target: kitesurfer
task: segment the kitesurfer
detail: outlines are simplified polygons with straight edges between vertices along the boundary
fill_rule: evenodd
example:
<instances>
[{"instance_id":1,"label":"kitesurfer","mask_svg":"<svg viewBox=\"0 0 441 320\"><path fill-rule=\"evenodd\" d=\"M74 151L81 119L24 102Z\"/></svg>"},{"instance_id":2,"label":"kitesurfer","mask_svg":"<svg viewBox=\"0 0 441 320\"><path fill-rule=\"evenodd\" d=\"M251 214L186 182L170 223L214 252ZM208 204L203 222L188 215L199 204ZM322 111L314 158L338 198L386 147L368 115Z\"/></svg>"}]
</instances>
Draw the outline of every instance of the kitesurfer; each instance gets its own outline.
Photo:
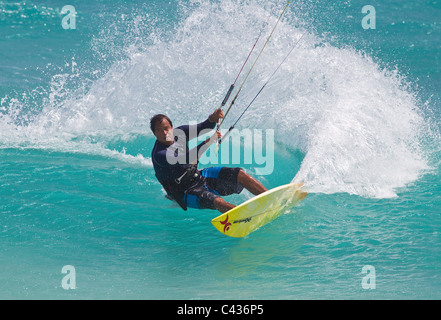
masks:
<instances>
[{"instance_id":1,"label":"kitesurfer","mask_svg":"<svg viewBox=\"0 0 441 320\"><path fill-rule=\"evenodd\" d=\"M218 109L203 122L192 125L183 125L174 129L171 119L163 114L158 114L151 118L150 127L157 140L152 151L152 160L156 177L167 193L168 198L175 201L186 211L187 207L201 209L216 209L223 213L236 206L226 201L221 197L241 192L245 188L256 196L268 190L261 183L240 168L220 167L212 167L198 170L198 161L208 147L221 138L221 134L218 130L210 137L193 149L189 150L188 143L193 139L214 129L219 120L224 117L222 109Z\"/></svg>"}]
</instances>

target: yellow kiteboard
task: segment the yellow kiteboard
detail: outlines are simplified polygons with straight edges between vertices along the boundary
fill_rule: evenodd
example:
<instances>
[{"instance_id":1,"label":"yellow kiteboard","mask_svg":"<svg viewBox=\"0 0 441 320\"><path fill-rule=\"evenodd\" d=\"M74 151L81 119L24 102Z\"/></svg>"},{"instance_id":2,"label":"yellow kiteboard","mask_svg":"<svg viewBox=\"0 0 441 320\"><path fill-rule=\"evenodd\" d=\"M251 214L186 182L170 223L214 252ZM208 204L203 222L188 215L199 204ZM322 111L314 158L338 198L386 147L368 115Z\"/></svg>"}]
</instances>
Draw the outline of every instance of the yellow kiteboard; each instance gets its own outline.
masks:
<instances>
[{"instance_id":1,"label":"yellow kiteboard","mask_svg":"<svg viewBox=\"0 0 441 320\"><path fill-rule=\"evenodd\" d=\"M232 237L243 237L263 226L280 216L287 210L295 206L305 198L307 193L301 190L302 184L289 184L280 186L267 191L246 201L240 205L217 217L211 221L215 228L225 235Z\"/></svg>"}]
</instances>

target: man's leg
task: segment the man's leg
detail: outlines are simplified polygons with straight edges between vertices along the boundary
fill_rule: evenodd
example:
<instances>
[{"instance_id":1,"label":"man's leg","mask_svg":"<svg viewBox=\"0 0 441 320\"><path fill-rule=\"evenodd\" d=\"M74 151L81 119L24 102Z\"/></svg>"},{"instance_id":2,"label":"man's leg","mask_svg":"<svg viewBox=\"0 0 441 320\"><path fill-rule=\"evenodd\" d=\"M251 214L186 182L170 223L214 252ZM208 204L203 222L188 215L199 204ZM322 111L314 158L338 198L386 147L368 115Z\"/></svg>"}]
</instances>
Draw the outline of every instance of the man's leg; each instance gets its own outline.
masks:
<instances>
[{"instance_id":1,"label":"man's leg","mask_svg":"<svg viewBox=\"0 0 441 320\"><path fill-rule=\"evenodd\" d=\"M246 173L241 169L237 177L239 183L249 191L255 195L258 195L266 191L268 190L261 184L261 183L251 176Z\"/></svg>"},{"instance_id":2,"label":"man's leg","mask_svg":"<svg viewBox=\"0 0 441 320\"><path fill-rule=\"evenodd\" d=\"M217 197L213 202L215 209L216 209L222 213L224 213L234 208L236 206L227 202L222 198L221 197Z\"/></svg>"},{"instance_id":3,"label":"man's leg","mask_svg":"<svg viewBox=\"0 0 441 320\"><path fill-rule=\"evenodd\" d=\"M267 190L262 184L239 168L225 168L218 167L205 169L202 174L206 179L206 185L210 188L217 191L217 195L229 195L235 193L240 193L244 187L245 188L255 195L261 194ZM236 206L229 203L219 196L212 200L212 193L203 190L202 195L211 201L212 207L223 213L232 209Z\"/></svg>"}]
</instances>

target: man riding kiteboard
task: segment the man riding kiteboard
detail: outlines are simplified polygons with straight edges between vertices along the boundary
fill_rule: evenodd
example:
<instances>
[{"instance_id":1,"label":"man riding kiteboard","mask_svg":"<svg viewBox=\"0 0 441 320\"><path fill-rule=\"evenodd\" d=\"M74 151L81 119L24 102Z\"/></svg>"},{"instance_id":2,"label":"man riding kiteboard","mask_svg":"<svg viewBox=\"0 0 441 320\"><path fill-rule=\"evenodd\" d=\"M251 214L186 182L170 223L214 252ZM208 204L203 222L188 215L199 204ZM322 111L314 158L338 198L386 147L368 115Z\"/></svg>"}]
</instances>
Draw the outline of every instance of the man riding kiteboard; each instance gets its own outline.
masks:
<instances>
[{"instance_id":1,"label":"man riding kiteboard","mask_svg":"<svg viewBox=\"0 0 441 320\"><path fill-rule=\"evenodd\" d=\"M236 206L227 202L221 197L241 192L245 188L256 196L268 190L261 183L246 173L241 168L213 167L198 170L198 160L212 144L222 137L219 131L193 149L189 150L188 143L193 139L214 129L219 120L224 117L222 109L218 109L203 122L195 125L185 125L174 128L170 118L162 114L158 114L151 118L150 125L152 131L157 139L152 152L152 160L156 177L167 193L168 198L175 201L186 211L188 207L200 209L216 209L223 213Z\"/></svg>"}]
</instances>

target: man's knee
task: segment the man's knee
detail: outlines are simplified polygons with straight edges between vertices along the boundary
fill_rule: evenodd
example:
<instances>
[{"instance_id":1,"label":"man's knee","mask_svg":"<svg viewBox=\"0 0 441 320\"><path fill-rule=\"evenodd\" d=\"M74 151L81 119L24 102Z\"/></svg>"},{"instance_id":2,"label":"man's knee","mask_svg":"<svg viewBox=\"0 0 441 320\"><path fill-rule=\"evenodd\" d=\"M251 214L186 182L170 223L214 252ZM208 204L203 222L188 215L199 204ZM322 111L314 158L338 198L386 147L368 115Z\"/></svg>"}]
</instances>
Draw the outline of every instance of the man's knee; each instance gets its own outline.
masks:
<instances>
[{"instance_id":1,"label":"man's knee","mask_svg":"<svg viewBox=\"0 0 441 320\"><path fill-rule=\"evenodd\" d=\"M237 176L237 181L240 182L244 180L248 176L243 169L240 169Z\"/></svg>"}]
</instances>

